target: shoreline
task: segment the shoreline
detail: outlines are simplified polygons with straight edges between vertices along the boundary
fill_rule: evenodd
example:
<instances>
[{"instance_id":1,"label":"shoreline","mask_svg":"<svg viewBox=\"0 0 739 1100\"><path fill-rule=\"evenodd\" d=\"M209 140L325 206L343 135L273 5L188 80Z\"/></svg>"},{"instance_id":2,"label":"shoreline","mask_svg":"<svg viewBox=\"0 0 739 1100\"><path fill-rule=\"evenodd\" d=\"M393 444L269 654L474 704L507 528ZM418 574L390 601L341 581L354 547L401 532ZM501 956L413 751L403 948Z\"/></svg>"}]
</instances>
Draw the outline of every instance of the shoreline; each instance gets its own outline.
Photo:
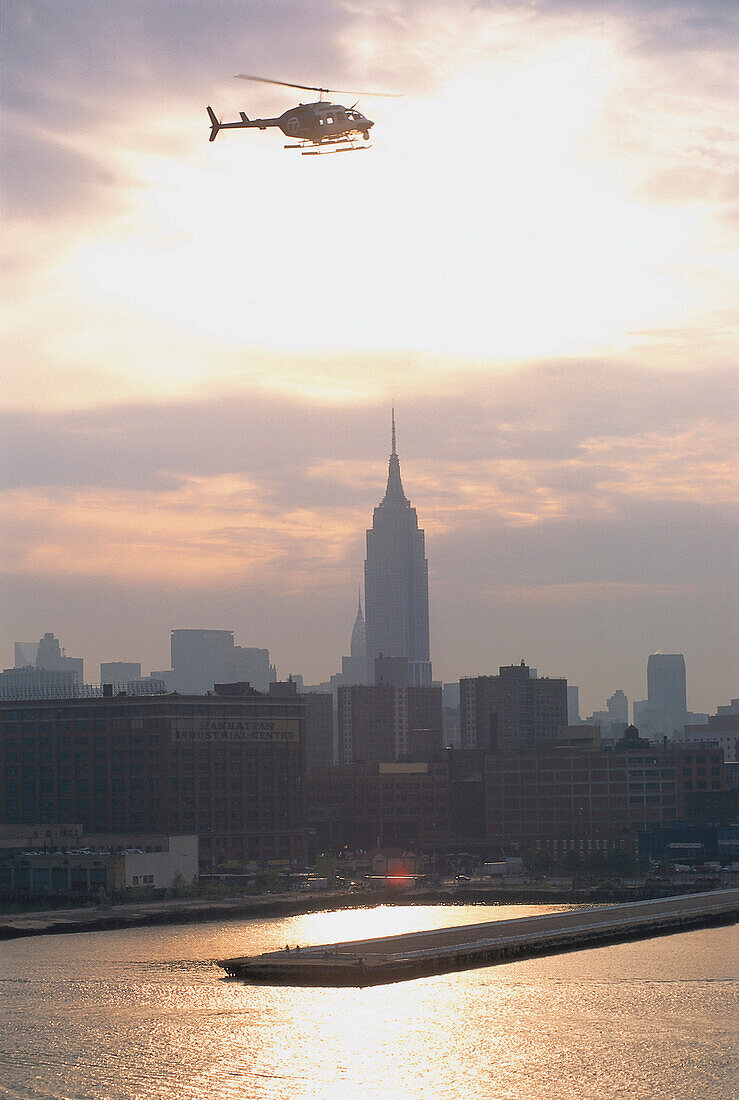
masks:
<instances>
[{"instance_id":1,"label":"shoreline","mask_svg":"<svg viewBox=\"0 0 739 1100\"><path fill-rule=\"evenodd\" d=\"M558 890L511 888L450 888L436 887L399 893L395 890L373 890L360 892L325 892L308 895L287 894L223 899L188 899L127 903L100 908L85 907L0 914L0 941L33 936L102 931L136 927L177 925L222 920L249 920L301 915L315 912L372 908L384 905L483 905L491 907L502 904L563 905L606 904L673 896L675 888L653 891L620 889L601 892L590 890Z\"/></svg>"}]
</instances>

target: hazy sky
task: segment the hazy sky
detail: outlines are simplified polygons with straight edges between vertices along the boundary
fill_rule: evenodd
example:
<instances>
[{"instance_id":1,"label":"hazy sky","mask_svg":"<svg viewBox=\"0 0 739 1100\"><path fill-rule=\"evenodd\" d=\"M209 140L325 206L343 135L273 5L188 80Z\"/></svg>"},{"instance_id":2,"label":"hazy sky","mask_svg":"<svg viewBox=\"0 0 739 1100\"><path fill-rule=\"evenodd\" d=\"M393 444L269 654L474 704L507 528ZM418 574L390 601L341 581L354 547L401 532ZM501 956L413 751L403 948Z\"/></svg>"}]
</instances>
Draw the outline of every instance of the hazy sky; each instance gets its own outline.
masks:
<instances>
[{"instance_id":1,"label":"hazy sky","mask_svg":"<svg viewBox=\"0 0 739 1100\"><path fill-rule=\"evenodd\" d=\"M428 538L433 672L448 681L519 659L580 685L583 715L621 686L632 699L645 698L647 654L659 650L686 654L689 707L710 711L736 694L736 244L737 9L725 0L492 0L485 4L432 0L91 0L4 0L2 28L2 211L5 264L2 397L3 667L13 664L12 643L52 630L95 680L99 660L141 660L145 669L168 667L170 628L233 628L238 644L268 646L280 672L325 680L348 650L368 524L385 487L391 400L395 400L403 481ZM238 71L333 87L401 92L403 99L360 99L360 109L375 121L372 149L361 156L300 157L277 131L226 131L210 144L206 103L224 120L277 114L309 94L233 80Z\"/></svg>"}]
</instances>

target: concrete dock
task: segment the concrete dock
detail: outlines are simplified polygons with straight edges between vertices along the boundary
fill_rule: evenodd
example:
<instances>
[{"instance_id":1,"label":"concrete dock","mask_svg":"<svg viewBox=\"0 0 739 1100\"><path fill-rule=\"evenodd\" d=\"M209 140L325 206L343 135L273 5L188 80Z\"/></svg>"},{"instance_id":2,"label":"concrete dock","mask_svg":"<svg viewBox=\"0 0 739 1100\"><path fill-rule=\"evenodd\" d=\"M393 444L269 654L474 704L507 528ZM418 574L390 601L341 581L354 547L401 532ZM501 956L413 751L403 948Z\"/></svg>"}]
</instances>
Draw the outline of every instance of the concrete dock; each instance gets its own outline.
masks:
<instances>
[{"instance_id":1,"label":"concrete dock","mask_svg":"<svg viewBox=\"0 0 739 1100\"><path fill-rule=\"evenodd\" d=\"M351 942L297 947L256 956L223 960L219 963L231 977L247 981L281 985L333 986L365 986L490 965L536 955L543 955L736 921L739 911L739 890L733 889L608 906L578 909L532 917L495 921Z\"/></svg>"}]
</instances>

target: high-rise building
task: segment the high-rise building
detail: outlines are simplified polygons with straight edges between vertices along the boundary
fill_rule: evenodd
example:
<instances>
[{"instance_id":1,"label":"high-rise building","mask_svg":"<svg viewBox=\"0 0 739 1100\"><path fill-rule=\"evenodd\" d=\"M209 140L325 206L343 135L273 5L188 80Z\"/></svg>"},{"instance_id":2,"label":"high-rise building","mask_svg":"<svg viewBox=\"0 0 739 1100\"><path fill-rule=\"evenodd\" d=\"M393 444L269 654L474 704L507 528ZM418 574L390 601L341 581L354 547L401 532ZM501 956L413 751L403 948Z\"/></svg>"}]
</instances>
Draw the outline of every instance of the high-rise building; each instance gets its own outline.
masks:
<instances>
[{"instance_id":1,"label":"high-rise building","mask_svg":"<svg viewBox=\"0 0 739 1100\"><path fill-rule=\"evenodd\" d=\"M355 850L387 845L409 846L433 842L435 837L448 837L450 832L450 804L451 788L448 765L445 761L355 764L316 770L307 780L307 793L309 833L315 835L316 851L338 849L347 844Z\"/></svg>"},{"instance_id":2,"label":"high-rise building","mask_svg":"<svg viewBox=\"0 0 739 1100\"><path fill-rule=\"evenodd\" d=\"M374 511L372 528L366 534L367 552L365 570L366 650L370 670L376 657L403 657L408 659L409 682L413 685L427 685L431 683L431 666L429 648L428 567L426 556L424 532L419 529L417 515L404 493L396 447L395 423L393 410L391 448L387 486L384 498Z\"/></svg>"},{"instance_id":3,"label":"high-rise building","mask_svg":"<svg viewBox=\"0 0 739 1100\"><path fill-rule=\"evenodd\" d=\"M498 752L530 751L542 743L554 741L560 728L567 725L567 681L562 678L539 678L523 661L518 665L500 667L498 676L484 676L460 679L460 731L462 748Z\"/></svg>"},{"instance_id":4,"label":"high-rise building","mask_svg":"<svg viewBox=\"0 0 739 1100\"><path fill-rule=\"evenodd\" d=\"M443 740L442 694L440 685L411 685L408 679L408 661L402 657L382 657L375 660L375 683L371 685L340 686L338 692L338 756L340 764L359 763L373 764L403 760L426 760L442 748Z\"/></svg>"},{"instance_id":5,"label":"high-rise building","mask_svg":"<svg viewBox=\"0 0 739 1100\"><path fill-rule=\"evenodd\" d=\"M680 739L685 726L691 719L687 711L685 658L682 654L658 654L649 655L647 667L647 701L634 702L634 719L649 736L665 736Z\"/></svg>"},{"instance_id":6,"label":"high-rise building","mask_svg":"<svg viewBox=\"0 0 739 1100\"><path fill-rule=\"evenodd\" d=\"M38 642L15 642L14 651L15 655L14 664L14 668L21 668L36 667L39 644Z\"/></svg>"},{"instance_id":7,"label":"high-rise building","mask_svg":"<svg viewBox=\"0 0 739 1100\"><path fill-rule=\"evenodd\" d=\"M33 698L53 693L71 695L78 692L83 682L83 659L67 657L58 640L53 633L47 631L38 643L15 643L15 667L0 672L0 693L7 698Z\"/></svg>"},{"instance_id":8,"label":"high-rise building","mask_svg":"<svg viewBox=\"0 0 739 1100\"><path fill-rule=\"evenodd\" d=\"M235 646L233 631L223 630L180 629L171 631L171 670L151 673L153 677L164 680L168 690L196 694L212 691L216 682L247 682L259 691L269 691L269 683L277 681L275 669L270 663L268 649Z\"/></svg>"},{"instance_id":9,"label":"high-rise building","mask_svg":"<svg viewBox=\"0 0 739 1100\"><path fill-rule=\"evenodd\" d=\"M333 678L337 685L368 684L372 682L367 659L366 634L366 627L360 597L358 601L357 613L352 632L350 647L350 655L342 657L342 670L340 676Z\"/></svg>"},{"instance_id":10,"label":"high-rise building","mask_svg":"<svg viewBox=\"0 0 739 1100\"><path fill-rule=\"evenodd\" d=\"M607 701L607 707L609 715L616 721L628 724L628 698L622 689L618 689Z\"/></svg>"},{"instance_id":11,"label":"high-rise building","mask_svg":"<svg viewBox=\"0 0 739 1100\"><path fill-rule=\"evenodd\" d=\"M141 678L141 666L140 662L132 662L114 661L112 662L101 662L100 667L100 683L111 683L116 684L140 680Z\"/></svg>"},{"instance_id":12,"label":"high-rise building","mask_svg":"<svg viewBox=\"0 0 739 1100\"><path fill-rule=\"evenodd\" d=\"M67 657L54 633L46 632L38 643L15 642L15 668L26 668L32 666L40 670L58 672L72 673L76 682L81 684L83 680L83 659Z\"/></svg>"},{"instance_id":13,"label":"high-rise building","mask_svg":"<svg viewBox=\"0 0 739 1100\"><path fill-rule=\"evenodd\" d=\"M576 725L580 723L579 702L579 687L575 685L568 685L567 690L567 716L568 725Z\"/></svg>"},{"instance_id":14,"label":"high-rise building","mask_svg":"<svg viewBox=\"0 0 739 1100\"><path fill-rule=\"evenodd\" d=\"M596 711L585 720L586 724L599 726L603 737L618 738L623 736L628 725L628 699L622 689L618 689L607 701L607 709L603 711Z\"/></svg>"},{"instance_id":15,"label":"high-rise building","mask_svg":"<svg viewBox=\"0 0 739 1100\"><path fill-rule=\"evenodd\" d=\"M652 705L661 706L684 714L687 710L685 658L682 654L658 654L649 655L647 667L648 702Z\"/></svg>"}]
</instances>

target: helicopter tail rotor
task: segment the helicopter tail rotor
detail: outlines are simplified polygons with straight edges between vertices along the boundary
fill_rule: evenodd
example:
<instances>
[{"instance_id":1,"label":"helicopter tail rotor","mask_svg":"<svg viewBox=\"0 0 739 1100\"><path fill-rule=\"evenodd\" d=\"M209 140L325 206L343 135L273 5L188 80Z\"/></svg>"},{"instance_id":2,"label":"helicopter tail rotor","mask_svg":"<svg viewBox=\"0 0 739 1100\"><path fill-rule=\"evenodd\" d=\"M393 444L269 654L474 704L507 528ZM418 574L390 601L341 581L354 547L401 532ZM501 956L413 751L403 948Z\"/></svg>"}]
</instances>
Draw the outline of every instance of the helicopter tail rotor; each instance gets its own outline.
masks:
<instances>
[{"instance_id":1,"label":"helicopter tail rotor","mask_svg":"<svg viewBox=\"0 0 739 1100\"><path fill-rule=\"evenodd\" d=\"M214 141L220 128L221 124L212 108L208 105L207 110L211 124L211 133L208 141Z\"/></svg>"}]
</instances>

